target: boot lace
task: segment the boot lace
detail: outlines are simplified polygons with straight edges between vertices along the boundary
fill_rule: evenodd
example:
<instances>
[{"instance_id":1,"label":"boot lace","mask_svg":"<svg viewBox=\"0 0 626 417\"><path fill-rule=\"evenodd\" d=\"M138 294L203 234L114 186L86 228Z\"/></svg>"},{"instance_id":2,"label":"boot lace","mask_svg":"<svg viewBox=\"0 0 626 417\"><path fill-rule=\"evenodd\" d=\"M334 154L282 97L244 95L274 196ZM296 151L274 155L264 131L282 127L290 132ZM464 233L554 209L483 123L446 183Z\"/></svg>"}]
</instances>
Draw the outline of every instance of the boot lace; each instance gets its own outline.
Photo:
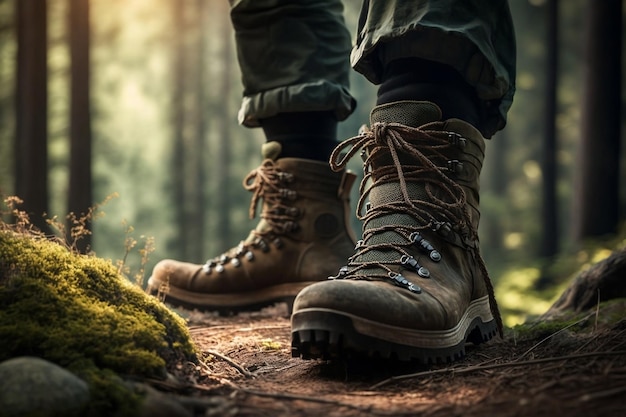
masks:
<instances>
[{"instance_id":1,"label":"boot lace","mask_svg":"<svg viewBox=\"0 0 626 417\"><path fill-rule=\"evenodd\" d=\"M463 146L465 139L456 133L439 130L424 130L395 123L375 123L370 130L366 129L356 136L346 140L333 150L330 160L330 167L335 171L343 169L351 158L360 151L363 159L364 177L360 184L357 216L363 223L363 238L357 243L355 253L333 279L384 279L415 293L421 293L421 288L396 271L398 266L414 270L421 278L430 278L430 272L411 255L410 250L416 248L435 262L441 261L441 253L422 236L423 231L435 231L449 242L465 247L472 252L482 273L488 291L491 310L502 336L502 322L495 299L494 290L485 265L479 252L477 231L472 229L464 189L446 173L452 170L444 152L454 146ZM402 197L399 201L388 202L372 207L367 202L370 192L374 185L373 176L377 186L387 183L398 183ZM384 223L378 226L371 225L378 218L404 212L417 222L410 225ZM410 183L419 184L424 198L410 198ZM376 237L388 232L394 232L403 239L381 239ZM381 164L372 171L372 164L383 159L392 163Z\"/></svg>"},{"instance_id":2,"label":"boot lace","mask_svg":"<svg viewBox=\"0 0 626 417\"><path fill-rule=\"evenodd\" d=\"M254 229L251 233L253 237L240 242L238 246L214 258L207 261L203 267L205 273L210 274L214 269L218 272L223 272L227 263L231 264L236 267L240 267L242 258L250 261L254 261L254 254L250 248L258 248L265 252L269 252L271 243L278 248L284 246L279 236L298 230L297 219L300 213L299 209L288 203L297 199L297 192L287 187L294 179L293 174L281 171L277 164L272 159L265 159L259 167L251 171L243 180L243 187L253 193L249 209L249 215L251 219L255 218L259 202L264 201L260 215L265 224L263 228Z\"/></svg>"}]
</instances>

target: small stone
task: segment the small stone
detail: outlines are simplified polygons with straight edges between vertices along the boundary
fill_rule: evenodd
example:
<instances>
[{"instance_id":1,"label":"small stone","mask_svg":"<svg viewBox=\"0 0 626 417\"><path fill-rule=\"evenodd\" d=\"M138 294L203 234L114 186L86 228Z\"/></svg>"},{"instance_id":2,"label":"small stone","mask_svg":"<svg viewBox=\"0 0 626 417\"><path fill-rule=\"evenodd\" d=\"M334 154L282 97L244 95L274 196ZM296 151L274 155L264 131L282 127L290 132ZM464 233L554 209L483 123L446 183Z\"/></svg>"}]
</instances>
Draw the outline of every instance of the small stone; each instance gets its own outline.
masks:
<instances>
[{"instance_id":1,"label":"small stone","mask_svg":"<svg viewBox=\"0 0 626 417\"><path fill-rule=\"evenodd\" d=\"M142 417L193 417L193 413L177 401L175 397L161 392L145 384L136 383L134 389L135 392L143 396L144 398L140 407L139 416Z\"/></svg>"},{"instance_id":2,"label":"small stone","mask_svg":"<svg viewBox=\"0 0 626 417\"><path fill-rule=\"evenodd\" d=\"M64 416L81 416L90 398L89 389L87 383L62 367L37 357L18 357L0 363L0 413L4 416L21 416L25 415L41 417Z\"/></svg>"}]
</instances>

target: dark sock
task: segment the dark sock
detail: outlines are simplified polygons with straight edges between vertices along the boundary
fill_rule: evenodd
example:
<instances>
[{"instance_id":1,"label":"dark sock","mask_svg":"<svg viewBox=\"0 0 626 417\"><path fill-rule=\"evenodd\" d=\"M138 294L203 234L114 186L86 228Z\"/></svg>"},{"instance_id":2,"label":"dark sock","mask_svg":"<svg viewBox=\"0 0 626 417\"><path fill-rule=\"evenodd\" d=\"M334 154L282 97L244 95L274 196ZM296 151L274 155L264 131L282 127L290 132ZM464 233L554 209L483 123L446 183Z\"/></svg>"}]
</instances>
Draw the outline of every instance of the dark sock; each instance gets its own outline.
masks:
<instances>
[{"instance_id":1,"label":"dark sock","mask_svg":"<svg viewBox=\"0 0 626 417\"><path fill-rule=\"evenodd\" d=\"M479 102L474 88L469 85L458 72L448 65L416 58L408 58L392 61L387 67L383 75L383 80L378 90L377 101L378 105L396 101L408 100L429 101L438 105L442 111L443 119L458 118L467 122L476 127L480 121L479 112Z\"/></svg>"},{"instance_id":2,"label":"dark sock","mask_svg":"<svg viewBox=\"0 0 626 417\"><path fill-rule=\"evenodd\" d=\"M328 161L332 151L337 144L337 127L338 121L333 111L325 111L321 112L303 112L281 113L275 116L259 120L268 142L276 141L280 143L283 148L279 157L289 157Z\"/></svg>"}]
</instances>

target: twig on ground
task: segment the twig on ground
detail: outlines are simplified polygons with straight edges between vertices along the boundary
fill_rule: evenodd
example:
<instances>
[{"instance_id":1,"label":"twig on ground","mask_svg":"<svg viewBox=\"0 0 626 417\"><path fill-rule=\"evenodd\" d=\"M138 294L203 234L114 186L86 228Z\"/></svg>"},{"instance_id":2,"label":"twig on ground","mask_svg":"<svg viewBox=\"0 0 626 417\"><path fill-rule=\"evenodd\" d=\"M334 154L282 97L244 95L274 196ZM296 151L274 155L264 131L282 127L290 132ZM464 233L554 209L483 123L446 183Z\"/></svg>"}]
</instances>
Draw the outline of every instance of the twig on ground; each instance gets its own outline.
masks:
<instances>
[{"instance_id":1,"label":"twig on ground","mask_svg":"<svg viewBox=\"0 0 626 417\"><path fill-rule=\"evenodd\" d=\"M254 377L254 374L245 369L244 367L228 357L217 352L208 349L205 353L216 357L226 362L230 365L236 369L243 375L249 378ZM204 362L200 361L204 366L208 368L208 366Z\"/></svg>"},{"instance_id":2,"label":"twig on ground","mask_svg":"<svg viewBox=\"0 0 626 417\"><path fill-rule=\"evenodd\" d=\"M524 361L517 361L486 365L469 366L464 368L452 367L409 374L393 376L378 383L370 387L372 391L390 383L408 379L417 378L423 376L430 376L442 374L464 374L479 371L519 366L525 366L560 361L564 361L581 358L603 356L613 356L626 355L626 350L618 351L593 352L557 357L553 357Z\"/></svg>"}]
</instances>

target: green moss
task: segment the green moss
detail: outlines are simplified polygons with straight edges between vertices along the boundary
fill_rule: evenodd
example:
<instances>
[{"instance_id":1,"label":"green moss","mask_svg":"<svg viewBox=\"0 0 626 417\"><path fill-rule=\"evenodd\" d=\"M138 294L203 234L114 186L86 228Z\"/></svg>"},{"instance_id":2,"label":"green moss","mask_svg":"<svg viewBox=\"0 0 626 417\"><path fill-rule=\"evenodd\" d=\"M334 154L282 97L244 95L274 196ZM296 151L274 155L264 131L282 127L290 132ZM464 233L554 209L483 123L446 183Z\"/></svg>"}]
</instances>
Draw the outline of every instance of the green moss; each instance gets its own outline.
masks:
<instances>
[{"instance_id":1,"label":"green moss","mask_svg":"<svg viewBox=\"0 0 626 417\"><path fill-rule=\"evenodd\" d=\"M144 377L159 377L164 375L167 365L182 360L195 360L195 350L184 321L161 304L119 275L110 262L94 257L75 254L63 246L40 238L0 229L0 355L0 361L23 355L30 355L44 358L85 376L87 381L99 392L106 386L113 397L101 401L123 402L134 398L132 393L121 394L126 389L108 377L116 373Z\"/></svg>"},{"instance_id":2,"label":"green moss","mask_svg":"<svg viewBox=\"0 0 626 417\"><path fill-rule=\"evenodd\" d=\"M515 335L515 339L519 341L528 340L540 340L545 338L565 329L573 333L585 328L585 322L580 322L581 318L579 316L567 319L562 319L546 321L540 321L530 322L514 326L510 331Z\"/></svg>"},{"instance_id":3,"label":"green moss","mask_svg":"<svg viewBox=\"0 0 626 417\"><path fill-rule=\"evenodd\" d=\"M552 335L563 330L573 334L591 334L600 329L612 328L618 325L625 320L626 314L626 299L621 298L601 302L596 309L589 310L581 312L565 311L559 314L555 314L548 319L539 319L515 326L510 329L514 336L518 340L539 340Z\"/></svg>"}]
</instances>

